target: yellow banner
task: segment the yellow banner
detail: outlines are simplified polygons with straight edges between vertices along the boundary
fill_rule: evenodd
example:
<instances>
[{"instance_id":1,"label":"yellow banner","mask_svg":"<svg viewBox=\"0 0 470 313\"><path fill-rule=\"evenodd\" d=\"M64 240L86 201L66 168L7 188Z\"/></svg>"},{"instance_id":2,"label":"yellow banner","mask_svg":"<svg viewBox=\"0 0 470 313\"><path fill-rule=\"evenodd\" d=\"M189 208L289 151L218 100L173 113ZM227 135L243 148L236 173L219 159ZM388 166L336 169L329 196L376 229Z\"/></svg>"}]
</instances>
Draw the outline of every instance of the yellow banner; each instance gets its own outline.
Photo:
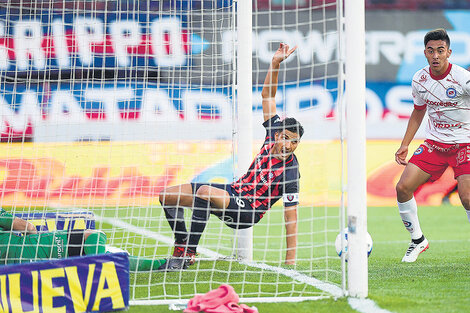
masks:
<instances>
[{"instance_id":1,"label":"yellow banner","mask_svg":"<svg viewBox=\"0 0 470 313\"><path fill-rule=\"evenodd\" d=\"M107 312L125 309L129 307L129 263L127 253L108 253L107 254L70 258L4 266L0 267L0 312L68 312L72 313L89 312Z\"/></svg>"},{"instance_id":2,"label":"yellow banner","mask_svg":"<svg viewBox=\"0 0 470 313\"><path fill-rule=\"evenodd\" d=\"M194 180L209 182L230 183L232 176L231 142L140 143L107 142L105 143L74 143L60 144L40 143L2 144L0 151L0 189L2 206L59 206L63 207L146 206L158 204L158 195L165 186L186 183ZM346 148L342 149L339 141L302 141L296 152L300 165L301 178L300 185L300 201L303 206L338 206L341 198L341 186L346 184L346 180L341 178L343 163L340 155L345 154ZM372 206L396 205L395 186L404 168L394 163L394 154L399 145L399 141L377 141L367 141L367 174L368 204ZM417 192L416 197L420 204L438 205L450 194L450 203L459 204L458 197L452 191L456 184L450 169L434 184L426 184ZM258 152L259 145L253 149L253 154ZM413 143L414 149L419 145L418 141Z\"/></svg>"}]
</instances>

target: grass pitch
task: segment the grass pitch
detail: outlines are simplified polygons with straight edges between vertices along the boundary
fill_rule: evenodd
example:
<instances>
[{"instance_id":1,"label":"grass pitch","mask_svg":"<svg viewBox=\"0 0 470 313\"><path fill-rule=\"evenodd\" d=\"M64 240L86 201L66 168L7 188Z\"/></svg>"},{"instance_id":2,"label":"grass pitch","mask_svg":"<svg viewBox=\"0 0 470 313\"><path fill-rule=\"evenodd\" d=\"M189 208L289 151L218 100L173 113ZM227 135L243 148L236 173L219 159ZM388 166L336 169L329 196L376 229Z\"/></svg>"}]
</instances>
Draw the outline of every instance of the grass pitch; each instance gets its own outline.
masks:
<instances>
[{"instance_id":1,"label":"grass pitch","mask_svg":"<svg viewBox=\"0 0 470 313\"><path fill-rule=\"evenodd\" d=\"M368 209L368 229L374 241L374 248L369 260L369 296L380 308L393 312L427 313L438 312L469 312L470 302L467 289L470 284L470 224L462 207L445 205L438 207L419 207L419 213L422 229L430 242L430 248L418 258L417 263L407 264L401 263L401 258L406 250L409 240L409 235L402 224L396 207L372 207ZM215 289L221 283L227 281L235 286L239 278L236 274L232 279L217 268L231 265L236 272L244 272L243 266L232 263L200 261L201 272L182 276L183 280L192 282L189 292ZM296 303L252 303L262 312L357 312L348 305L347 299L342 298ZM274 274L257 275L253 273L244 278L256 282L264 279L267 293L277 288L285 288L286 292L295 295L297 291L312 287L299 284L292 288L290 282L285 284L290 279ZM128 312L170 312L167 305L159 306L132 306ZM164 288L180 288L178 282L180 273L173 273L173 277L168 276ZM262 291L254 283L252 289L246 293ZM156 281L163 279L159 273L149 279ZM145 280L150 278L134 276L130 279ZM333 282L338 277L328 278ZM303 265L299 263L300 270Z\"/></svg>"}]
</instances>

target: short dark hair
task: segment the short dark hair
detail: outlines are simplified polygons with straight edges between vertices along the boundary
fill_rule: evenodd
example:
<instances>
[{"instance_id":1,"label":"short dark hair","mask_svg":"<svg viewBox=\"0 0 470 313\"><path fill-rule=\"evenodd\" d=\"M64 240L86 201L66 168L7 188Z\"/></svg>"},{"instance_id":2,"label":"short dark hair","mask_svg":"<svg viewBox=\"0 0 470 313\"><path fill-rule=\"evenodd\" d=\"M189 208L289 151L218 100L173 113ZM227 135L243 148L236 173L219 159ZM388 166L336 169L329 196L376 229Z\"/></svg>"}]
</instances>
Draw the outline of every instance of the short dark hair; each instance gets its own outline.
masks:
<instances>
[{"instance_id":1,"label":"short dark hair","mask_svg":"<svg viewBox=\"0 0 470 313\"><path fill-rule=\"evenodd\" d=\"M424 40L424 45L426 46L429 41L434 40L442 40L446 42L448 49L450 46L450 39L448 35L446 30L442 28L438 28L430 31L425 35Z\"/></svg>"},{"instance_id":2,"label":"short dark hair","mask_svg":"<svg viewBox=\"0 0 470 313\"><path fill-rule=\"evenodd\" d=\"M276 127L276 132L278 132L284 130L284 129L294 133L299 134L300 139L304 133L304 129L302 125L294 118L287 118L283 120L282 120L280 124Z\"/></svg>"}]
</instances>

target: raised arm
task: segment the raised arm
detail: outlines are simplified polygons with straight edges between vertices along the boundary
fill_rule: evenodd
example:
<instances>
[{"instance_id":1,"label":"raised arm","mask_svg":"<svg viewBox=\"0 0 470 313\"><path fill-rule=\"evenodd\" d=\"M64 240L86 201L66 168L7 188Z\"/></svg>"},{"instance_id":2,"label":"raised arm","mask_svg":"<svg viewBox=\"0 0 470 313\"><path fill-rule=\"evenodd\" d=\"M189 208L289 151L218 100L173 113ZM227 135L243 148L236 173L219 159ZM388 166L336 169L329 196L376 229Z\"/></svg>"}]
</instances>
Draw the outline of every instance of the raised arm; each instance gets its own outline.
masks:
<instances>
[{"instance_id":1,"label":"raised arm","mask_svg":"<svg viewBox=\"0 0 470 313\"><path fill-rule=\"evenodd\" d=\"M262 93L262 102L264 121L268 120L276 114L276 109L275 96L277 91L278 79L278 74L281 62L287 58L296 50L297 46L291 49L290 50L288 45L281 42L278 49L273 56L272 61L265 79L263 88Z\"/></svg>"}]
</instances>

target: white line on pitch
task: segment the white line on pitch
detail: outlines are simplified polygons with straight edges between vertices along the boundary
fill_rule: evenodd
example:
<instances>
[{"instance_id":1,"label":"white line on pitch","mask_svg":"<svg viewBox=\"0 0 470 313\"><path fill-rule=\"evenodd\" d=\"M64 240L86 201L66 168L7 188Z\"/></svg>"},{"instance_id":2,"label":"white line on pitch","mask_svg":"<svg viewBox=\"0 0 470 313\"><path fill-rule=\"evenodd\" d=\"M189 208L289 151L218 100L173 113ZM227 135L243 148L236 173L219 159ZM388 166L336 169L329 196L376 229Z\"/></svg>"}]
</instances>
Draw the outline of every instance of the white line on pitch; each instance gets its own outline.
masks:
<instances>
[{"instance_id":1,"label":"white line on pitch","mask_svg":"<svg viewBox=\"0 0 470 313\"><path fill-rule=\"evenodd\" d=\"M167 236L161 235L155 232L144 229L122 221L114 218L102 217L95 215L96 219L100 220L107 223L117 226L130 231L134 233L142 235L165 243L171 246L174 244L173 240ZM225 256L211 250L201 247L200 249L198 246L198 252L207 256L211 258L221 258Z\"/></svg>"},{"instance_id":2,"label":"white line on pitch","mask_svg":"<svg viewBox=\"0 0 470 313\"><path fill-rule=\"evenodd\" d=\"M367 299L362 299L354 298L350 297L349 299L348 297L348 303L353 309L362 313L391 313L390 311L380 308L373 300Z\"/></svg>"},{"instance_id":3,"label":"white line on pitch","mask_svg":"<svg viewBox=\"0 0 470 313\"><path fill-rule=\"evenodd\" d=\"M434 243L453 243L466 242L470 242L470 239L461 239L441 240L434 240L427 237L426 237L431 243L431 241ZM409 244L410 241L408 240L397 240L393 241L374 241L374 244Z\"/></svg>"},{"instance_id":4,"label":"white line on pitch","mask_svg":"<svg viewBox=\"0 0 470 313\"><path fill-rule=\"evenodd\" d=\"M320 290L327 292L335 297L343 297L343 292L341 288L337 286L300 273L294 270L286 269L279 267L272 266L262 263L244 261L240 263L243 264L261 269L268 270L284 275L298 281L312 286ZM169 245L173 245L173 241L171 238L159 234L133 225L114 218L102 217L95 215L95 219L123 228L130 231L165 243ZM374 301L367 299L348 298L348 303L353 309L363 313L390 313L389 311L382 309L376 305ZM198 247L198 252L212 258L222 258L227 257L214 251L202 247ZM243 301L243 297L239 300Z\"/></svg>"}]
</instances>

